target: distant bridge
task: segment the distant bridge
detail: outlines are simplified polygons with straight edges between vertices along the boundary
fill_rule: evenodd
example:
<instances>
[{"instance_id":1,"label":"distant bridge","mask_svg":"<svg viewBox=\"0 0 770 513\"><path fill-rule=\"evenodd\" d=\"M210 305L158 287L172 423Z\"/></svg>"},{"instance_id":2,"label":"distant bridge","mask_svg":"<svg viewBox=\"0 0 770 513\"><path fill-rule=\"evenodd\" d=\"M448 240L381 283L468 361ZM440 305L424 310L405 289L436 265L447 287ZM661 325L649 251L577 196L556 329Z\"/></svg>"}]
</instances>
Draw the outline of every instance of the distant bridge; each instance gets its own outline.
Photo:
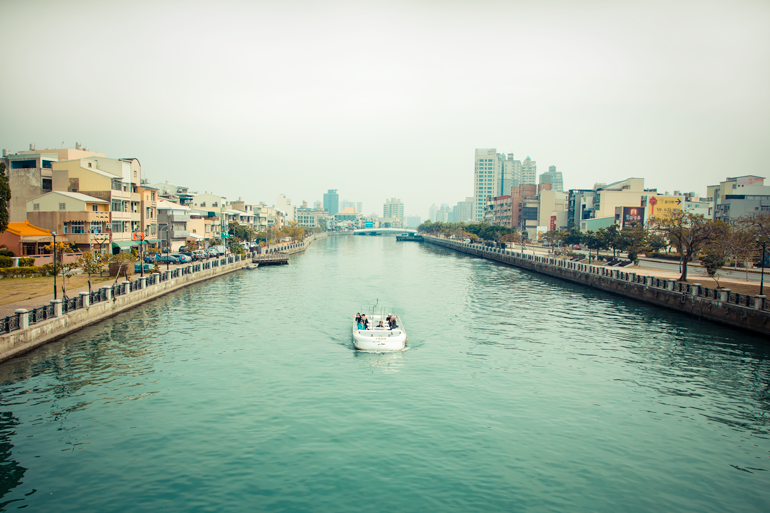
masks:
<instances>
[{"instance_id":1,"label":"distant bridge","mask_svg":"<svg viewBox=\"0 0 770 513\"><path fill-rule=\"evenodd\" d=\"M405 233L415 233L418 231L414 229L402 228L363 228L361 229L354 230L354 235L381 235L386 234L399 235Z\"/></svg>"}]
</instances>

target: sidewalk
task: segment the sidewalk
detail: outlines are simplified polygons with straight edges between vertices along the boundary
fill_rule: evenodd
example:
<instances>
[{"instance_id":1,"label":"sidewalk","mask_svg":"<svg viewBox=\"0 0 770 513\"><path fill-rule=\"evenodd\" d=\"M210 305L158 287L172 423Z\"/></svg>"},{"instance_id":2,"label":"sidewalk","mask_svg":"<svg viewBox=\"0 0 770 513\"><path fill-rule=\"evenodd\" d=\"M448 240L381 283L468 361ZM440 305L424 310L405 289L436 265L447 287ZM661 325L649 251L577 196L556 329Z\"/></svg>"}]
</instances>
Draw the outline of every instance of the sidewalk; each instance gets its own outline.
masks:
<instances>
[{"instance_id":1,"label":"sidewalk","mask_svg":"<svg viewBox=\"0 0 770 513\"><path fill-rule=\"evenodd\" d=\"M0 305L0 319L14 314L17 309L25 309L30 310L44 306L49 305L54 298L53 293L45 296L41 296L27 300L5 305ZM78 296L80 292L88 292L88 286L67 290L67 296L71 298ZM107 283L112 284L113 282L109 281L97 284L91 288L92 290L96 290ZM58 299L62 299L61 293L58 294Z\"/></svg>"}]
</instances>

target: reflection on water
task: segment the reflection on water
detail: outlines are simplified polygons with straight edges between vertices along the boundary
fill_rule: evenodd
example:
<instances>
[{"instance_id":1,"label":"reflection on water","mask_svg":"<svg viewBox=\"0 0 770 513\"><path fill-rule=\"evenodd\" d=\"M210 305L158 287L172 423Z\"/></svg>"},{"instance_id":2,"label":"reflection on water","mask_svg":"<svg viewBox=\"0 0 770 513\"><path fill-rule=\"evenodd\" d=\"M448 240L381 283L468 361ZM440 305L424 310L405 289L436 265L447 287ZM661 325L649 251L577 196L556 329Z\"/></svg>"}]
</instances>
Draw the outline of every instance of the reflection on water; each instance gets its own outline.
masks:
<instances>
[{"instance_id":1,"label":"reflection on water","mask_svg":"<svg viewBox=\"0 0 770 513\"><path fill-rule=\"evenodd\" d=\"M185 289L0 365L0 511L28 506L53 511L217 510L422 511L516 510L623 511L765 511L770 500L770 356L766 342L746 334L561 281L423 244L398 243L391 237L339 237L321 241L285 266L235 274ZM376 300L400 312L409 331L409 351L373 354L354 351L350 327L355 310Z\"/></svg>"},{"instance_id":2,"label":"reflection on water","mask_svg":"<svg viewBox=\"0 0 770 513\"><path fill-rule=\"evenodd\" d=\"M404 359L408 348L403 351L395 352L381 352L383 353L354 351L353 356L363 365L368 366L375 370L382 372L391 373L399 372L405 363Z\"/></svg>"}]
</instances>

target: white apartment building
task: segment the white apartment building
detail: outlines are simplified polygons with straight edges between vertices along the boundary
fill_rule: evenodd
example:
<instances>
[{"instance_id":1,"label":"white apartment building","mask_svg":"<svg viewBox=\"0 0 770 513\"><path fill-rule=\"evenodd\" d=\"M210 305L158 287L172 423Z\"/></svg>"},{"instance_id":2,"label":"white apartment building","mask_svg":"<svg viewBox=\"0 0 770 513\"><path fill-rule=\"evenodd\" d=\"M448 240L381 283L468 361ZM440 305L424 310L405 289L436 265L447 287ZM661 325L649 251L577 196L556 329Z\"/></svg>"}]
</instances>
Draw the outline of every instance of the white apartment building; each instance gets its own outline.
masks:
<instances>
[{"instance_id":1,"label":"white apartment building","mask_svg":"<svg viewBox=\"0 0 770 513\"><path fill-rule=\"evenodd\" d=\"M404 206L400 199L395 198L386 199L383 210L383 217L388 218L399 219L403 224L404 216Z\"/></svg>"},{"instance_id":2,"label":"white apartment building","mask_svg":"<svg viewBox=\"0 0 770 513\"><path fill-rule=\"evenodd\" d=\"M536 172L536 162L527 157L524 162L514 159L514 153L497 153L496 148L477 148L475 152L474 187L474 196L472 214L472 221L482 221L487 198L491 198L511 194L511 188L526 184L535 185L537 177Z\"/></svg>"},{"instance_id":3,"label":"white apartment building","mask_svg":"<svg viewBox=\"0 0 770 513\"><path fill-rule=\"evenodd\" d=\"M528 155L525 160L522 162L520 184L527 185L535 185L537 177L537 170L536 161L532 160ZM516 178L514 176L514 181Z\"/></svg>"},{"instance_id":4,"label":"white apartment building","mask_svg":"<svg viewBox=\"0 0 770 513\"><path fill-rule=\"evenodd\" d=\"M296 206L292 206L290 199L285 196L285 194L280 194L276 201L275 206L276 210L280 211L285 213L287 221L294 221L296 218Z\"/></svg>"}]
</instances>

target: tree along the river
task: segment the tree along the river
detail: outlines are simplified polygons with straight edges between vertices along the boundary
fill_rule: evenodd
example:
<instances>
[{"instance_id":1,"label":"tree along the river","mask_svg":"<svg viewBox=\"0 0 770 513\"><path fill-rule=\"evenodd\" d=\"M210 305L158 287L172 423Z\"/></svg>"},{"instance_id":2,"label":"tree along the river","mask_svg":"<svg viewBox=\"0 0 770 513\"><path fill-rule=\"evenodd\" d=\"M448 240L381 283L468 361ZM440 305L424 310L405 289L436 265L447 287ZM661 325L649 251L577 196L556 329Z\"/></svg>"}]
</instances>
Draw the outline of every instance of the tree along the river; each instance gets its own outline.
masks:
<instances>
[{"instance_id":1,"label":"tree along the river","mask_svg":"<svg viewBox=\"0 0 770 513\"><path fill-rule=\"evenodd\" d=\"M660 219L651 218L649 224L650 228L664 235L672 246L680 253L682 273L678 281L687 281L688 262L700 251L707 242L717 238L719 234L713 222L706 219L701 215L675 210Z\"/></svg>"},{"instance_id":2,"label":"tree along the river","mask_svg":"<svg viewBox=\"0 0 770 513\"><path fill-rule=\"evenodd\" d=\"M0 233L5 232L8 226L9 218L9 204L11 197L11 191L7 175L6 174L6 167L5 163L0 163Z\"/></svg>"}]
</instances>

